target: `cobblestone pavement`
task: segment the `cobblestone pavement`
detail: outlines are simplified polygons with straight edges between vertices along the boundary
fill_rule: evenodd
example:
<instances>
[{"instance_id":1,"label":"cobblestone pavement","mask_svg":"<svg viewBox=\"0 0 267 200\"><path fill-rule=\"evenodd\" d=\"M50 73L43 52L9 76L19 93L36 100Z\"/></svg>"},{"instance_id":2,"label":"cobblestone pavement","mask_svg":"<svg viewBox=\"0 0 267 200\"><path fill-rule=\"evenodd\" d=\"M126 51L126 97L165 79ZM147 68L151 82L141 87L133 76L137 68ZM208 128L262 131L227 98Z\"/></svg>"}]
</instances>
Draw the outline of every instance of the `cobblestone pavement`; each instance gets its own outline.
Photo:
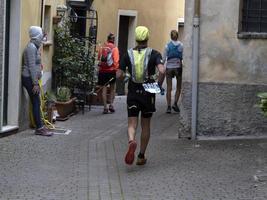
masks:
<instances>
[{"instance_id":1,"label":"cobblestone pavement","mask_svg":"<svg viewBox=\"0 0 267 200\"><path fill-rule=\"evenodd\" d=\"M0 200L125 200L166 200L170 199L181 200L267 200L267 140L198 141L191 141L184 139L178 140L178 114L165 114L165 98L159 95L158 102L158 112L154 115L152 123L152 134L147 154L148 160L146 166L125 166L124 161L124 154L127 148L127 137L126 130L127 126L125 97L116 97L116 114L102 115L102 107L93 107L91 111L86 111L84 115L78 114L65 122L57 122L57 126L73 129L70 135L56 135L50 138L33 135L33 131L29 130L7 137L0 139Z\"/></svg>"}]
</instances>

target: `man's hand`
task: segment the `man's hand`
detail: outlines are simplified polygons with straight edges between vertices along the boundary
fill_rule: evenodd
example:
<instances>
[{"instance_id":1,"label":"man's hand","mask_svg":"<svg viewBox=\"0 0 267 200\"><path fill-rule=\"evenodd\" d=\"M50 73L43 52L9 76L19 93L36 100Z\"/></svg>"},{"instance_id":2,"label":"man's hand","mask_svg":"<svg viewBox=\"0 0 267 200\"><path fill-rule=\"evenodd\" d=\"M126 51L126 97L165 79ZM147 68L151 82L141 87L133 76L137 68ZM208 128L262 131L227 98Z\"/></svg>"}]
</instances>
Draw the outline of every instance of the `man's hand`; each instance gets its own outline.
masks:
<instances>
[{"instance_id":1,"label":"man's hand","mask_svg":"<svg viewBox=\"0 0 267 200\"><path fill-rule=\"evenodd\" d=\"M166 70L164 65L162 64L161 64L157 65L157 67L159 72L158 83L160 86L161 87L164 81L165 77L165 70Z\"/></svg>"},{"instance_id":2,"label":"man's hand","mask_svg":"<svg viewBox=\"0 0 267 200\"><path fill-rule=\"evenodd\" d=\"M120 80L123 80L124 78L124 72L120 69L119 68L116 72L116 78Z\"/></svg>"},{"instance_id":3,"label":"man's hand","mask_svg":"<svg viewBox=\"0 0 267 200\"><path fill-rule=\"evenodd\" d=\"M39 85L34 85L32 90L33 94L39 94L40 90L40 89Z\"/></svg>"}]
</instances>

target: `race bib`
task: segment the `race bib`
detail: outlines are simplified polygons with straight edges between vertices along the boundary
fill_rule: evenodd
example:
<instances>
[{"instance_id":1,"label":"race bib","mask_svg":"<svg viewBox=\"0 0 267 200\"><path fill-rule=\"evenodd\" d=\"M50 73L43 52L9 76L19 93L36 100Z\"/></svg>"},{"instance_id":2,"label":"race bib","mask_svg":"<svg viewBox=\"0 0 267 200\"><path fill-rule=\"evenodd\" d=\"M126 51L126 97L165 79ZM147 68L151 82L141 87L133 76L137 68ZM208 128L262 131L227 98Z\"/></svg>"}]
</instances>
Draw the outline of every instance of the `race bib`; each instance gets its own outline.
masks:
<instances>
[{"instance_id":1,"label":"race bib","mask_svg":"<svg viewBox=\"0 0 267 200\"><path fill-rule=\"evenodd\" d=\"M161 92L161 90L157 82L153 82L155 83L144 83L142 84L144 89L145 89L146 92L152 93L156 94Z\"/></svg>"}]
</instances>

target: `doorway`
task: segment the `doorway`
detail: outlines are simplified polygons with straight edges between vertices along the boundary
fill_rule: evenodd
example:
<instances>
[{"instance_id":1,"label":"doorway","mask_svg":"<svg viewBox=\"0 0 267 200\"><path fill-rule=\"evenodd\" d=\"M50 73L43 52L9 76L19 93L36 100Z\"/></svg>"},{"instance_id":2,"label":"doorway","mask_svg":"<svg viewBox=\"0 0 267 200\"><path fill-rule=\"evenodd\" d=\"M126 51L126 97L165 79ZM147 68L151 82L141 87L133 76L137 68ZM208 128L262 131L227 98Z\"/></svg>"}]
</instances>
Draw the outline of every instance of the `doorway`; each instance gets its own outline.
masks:
<instances>
[{"instance_id":1,"label":"doorway","mask_svg":"<svg viewBox=\"0 0 267 200\"><path fill-rule=\"evenodd\" d=\"M2 75L4 75L3 94L3 103L2 107L3 113L2 120L2 126L6 126L7 125L8 111L8 86L9 68L9 44L10 26L10 1L6 1L6 5L5 10L6 8L5 25L5 42L4 49L5 53L4 54L4 71L3 69L4 74Z\"/></svg>"},{"instance_id":2,"label":"doorway","mask_svg":"<svg viewBox=\"0 0 267 200\"><path fill-rule=\"evenodd\" d=\"M129 10L119 10L118 17L118 36L117 43L119 51L121 57L126 54L128 49L134 47L135 45L134 32L136 26L137 18L137 11ZM123 81L117 80L116 85L116 91L118 95L125 95L125 84Z\"/></svg>"},{"instance_id":3,"label":"doorway","mask_svg":"<svg viewBox=\"0 0 267 200\"><path fill-rule=\"evenodd\" d=\"M77 21L73 22L72 25L71 32L74 37L78 38L82 38L86 37L86 24L87 18L86 20L87 14L87 12L86 7L75 7L73 6L72 8L74 12L70 14L72 15L70 16L77 16Z\"/></svg>"},{"instance_id":4,"label":"doorway","mask_svg":"<svg viewBox=\"0 0 267 200\"><path fill-rule=\"evenodd\" d=\"M0 132L5 132L13 130L18 128L19 122L19 110L20 90L20 81L21 57L19 49L20 49L20 34L21 8L21 1L9 0L11 1L6 1L5 9L6 9L5 17L4 48L5 52L4 59L3 71L4 79L2 88L3 90L3 102L1 106L3 111L2 116L0 116L3 120L1 120L0 128L1 128Z\"/></svg>"}]
</instances>

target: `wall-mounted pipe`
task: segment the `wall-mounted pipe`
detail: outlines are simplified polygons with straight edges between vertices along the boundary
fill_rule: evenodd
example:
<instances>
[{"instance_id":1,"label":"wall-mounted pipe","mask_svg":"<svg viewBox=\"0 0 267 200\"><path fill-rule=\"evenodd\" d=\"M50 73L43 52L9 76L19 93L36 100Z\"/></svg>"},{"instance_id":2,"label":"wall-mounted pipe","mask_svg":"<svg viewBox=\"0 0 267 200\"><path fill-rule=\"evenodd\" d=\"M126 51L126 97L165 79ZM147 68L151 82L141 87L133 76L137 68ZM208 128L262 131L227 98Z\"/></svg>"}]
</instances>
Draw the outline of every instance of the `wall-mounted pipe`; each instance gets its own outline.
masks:
<instances>
[{"instance_id":1,"label":"wall-mounted pipe","mask_svg":"<svg viewBox=\"0 0 267 200\"><path fill-rule=\"evenodd\" d=\"M193 27L193 53L192 58L193 56L192 69L192 110L191 129L191 137L194 141L195 140L197 136L197 116L198 92L198 88L199 60L199 40L200 20L200 0L195 0L194 3L194 8Z\"/></svg>"}]
</instances>

